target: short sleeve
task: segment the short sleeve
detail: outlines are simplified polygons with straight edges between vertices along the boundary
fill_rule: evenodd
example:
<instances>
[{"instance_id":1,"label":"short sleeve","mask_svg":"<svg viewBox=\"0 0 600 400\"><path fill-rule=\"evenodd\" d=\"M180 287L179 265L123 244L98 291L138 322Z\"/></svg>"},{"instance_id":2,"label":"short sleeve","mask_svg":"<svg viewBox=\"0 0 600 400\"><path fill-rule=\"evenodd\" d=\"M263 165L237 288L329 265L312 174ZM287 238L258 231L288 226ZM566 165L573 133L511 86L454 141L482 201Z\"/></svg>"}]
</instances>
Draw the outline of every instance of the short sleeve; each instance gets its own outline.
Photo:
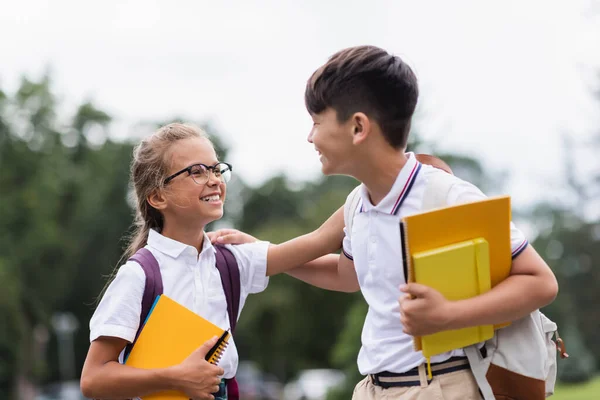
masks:
<instances>
[{"instance_id":1,"label":"short sleeve","mask_svg":"<svg viewBox=\"0 0 600 400\"><path fill-rule=\"evenodd\" d=\"M129 342L133 342L139 326L139 320L141 312L141 303L145 287L145 275L140 265L133 261L129 261L120 267L114 279L110 284L98 305L90 321L90 341L93 341L102 336L106 336L115 337L127 340Z\"/></svg>"},{"instance_id":2,"label":"short sleeve","mask_svg":"<svg viewBox=\"0 0 600 400\"><path fill-rule=\"evenodd\" d=\"M344 230L344 234L345 234L342 245L342 249L343 253L348 259L353 260L351 243L351 239L349 235L348 234L348 229L345 225Z\"/></svg>"},{"instance_id":3,"label":"short sleeve","mask_svg":"<svg viewBox=\"0 0 600 400\"><path fill-rule=\"evenodd\" d=\"M459 204L481 200L488 197L476 186L468 182L456 179L458 180L452 187L448 194L447 203L449 205ZM511 245L512 257L513 259L519 255L527 247L528 242L523 232L516 227L515 225L511 220L510 227Z\"/></svg>"},{"instance_id":4,"label":"short sleeve","mask_svg":"<svg viewBox=\"0 0 600 400\"><path fill-rule=\"evenodd\" d=\"M256 242L239 245L226 245L227 248L231 250L237 261L240 272L240 280L241 290L248 294L259 293L266 289L270 278L266 275L267 259L267 254L270 243L265 241L260 241Z\"/></svg>"}]
</instances>

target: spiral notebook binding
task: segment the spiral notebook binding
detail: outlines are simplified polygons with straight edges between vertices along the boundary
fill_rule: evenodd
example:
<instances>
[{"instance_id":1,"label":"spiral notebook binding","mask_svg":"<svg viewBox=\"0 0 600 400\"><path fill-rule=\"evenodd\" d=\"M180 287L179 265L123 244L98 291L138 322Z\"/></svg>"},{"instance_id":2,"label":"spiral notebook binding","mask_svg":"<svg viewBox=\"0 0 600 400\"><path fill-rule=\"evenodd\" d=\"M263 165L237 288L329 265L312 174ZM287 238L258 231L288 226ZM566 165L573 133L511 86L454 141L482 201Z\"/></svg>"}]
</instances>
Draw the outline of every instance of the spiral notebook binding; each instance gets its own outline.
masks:
<instances>
[{"instance_id":1,"label":"spiral notebook binding","mask_svg":"<svg viewBox=\"0 0 600 400\"><path fill-rule=\"evenodd\" d=\"M225 330L219 338L217 342L210 350L207 354L205 358L209 363L216 365L220 360L225 350L229 343L228 341L231 336L229 330Z\"/></svg>"}]
</instances>

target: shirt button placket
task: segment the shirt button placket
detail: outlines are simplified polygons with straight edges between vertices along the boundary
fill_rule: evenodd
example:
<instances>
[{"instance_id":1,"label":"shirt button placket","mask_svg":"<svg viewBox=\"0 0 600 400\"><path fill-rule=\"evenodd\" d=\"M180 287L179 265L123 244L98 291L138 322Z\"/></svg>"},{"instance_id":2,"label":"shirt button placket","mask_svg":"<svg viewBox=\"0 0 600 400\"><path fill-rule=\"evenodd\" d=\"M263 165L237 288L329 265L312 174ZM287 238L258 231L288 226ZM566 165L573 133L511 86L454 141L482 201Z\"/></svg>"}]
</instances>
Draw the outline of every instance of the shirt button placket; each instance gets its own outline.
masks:
<instances>
[{"instance_id":1,"label":"shirt button placket","mask_svg":"<svg viewBox=\"0 0 600 400\"><path fill-rule=\"evenodd\" d=\"M198 264L193 267L194 275L195 289L196 287L195 304L196 312L201 313L202 311L204 294L203 292L203 288L201 276L200 266Z\"/></svg>"}]
</instances>

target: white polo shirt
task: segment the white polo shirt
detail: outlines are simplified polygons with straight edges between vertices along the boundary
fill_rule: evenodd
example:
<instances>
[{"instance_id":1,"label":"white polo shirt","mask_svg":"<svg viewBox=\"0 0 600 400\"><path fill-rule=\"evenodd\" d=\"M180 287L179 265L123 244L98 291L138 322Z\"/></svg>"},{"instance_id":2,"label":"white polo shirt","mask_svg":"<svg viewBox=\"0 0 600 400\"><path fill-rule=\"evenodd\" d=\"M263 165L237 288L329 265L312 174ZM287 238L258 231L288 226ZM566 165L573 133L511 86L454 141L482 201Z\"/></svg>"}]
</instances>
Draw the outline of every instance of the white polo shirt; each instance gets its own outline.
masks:
<instances>
[{"instance_id":1,"label":"white polo shirt","mask_svg":"<svg viewBox=\"0 0 600 400\"><path fill-rule=\"evenodd\" d=\"M363 184L360 191L361 196L353 221L350 238L346 236L343 243L343 251L348 258L353 259L362 293L369 306L362 333L362 345L358 358L358 368L362 375L378 373L385 371L397 373L405 372L425 362L422 352L414 352L412 336L403 333L398 299L401 294L399 286L406 282L403 267L399 225L401 218L421 211L427 181L434 174L446 173L431 166L419 164L413 153L407 153L408 161L399 174L391 190L377 206L372 206L366 188ZM457 178L448 195L447 204L451 205L484 199L486 196L474 185ZM522 233L511 222L511 245L514 259L527 245L527 241ZM461 349L430 358L432 362L441 362L451 357L465 355Z\"/></svg>"},{"instance_id":2,"label":"white polo shirt","mask_svg":"<svg viewBox=\"0 0 600 400\"><path fill-rule=\"evenodd\" d=\"M226 300L219 273L216 267L216 251L205 234L201 254L193 247L168 238L151 229L146 248L152 252L158 262L162 276L164 294L210 321L224 330L230 328ZM90 322L90 342L101 336L119 337L132 343L138 329L141 310L141 305L145 284L145 275L140 265L133 261L127 261L120 269L101 300ZM249 294L263 291L267 287L266 264L269 242L257 242L234 246L227 246L236 258L240 272L240 313ZM238 363L238 355L234 340L232 339L219 364L225 371L224 378L231 378L236 374Z\"/></svg>"}]
</instances>

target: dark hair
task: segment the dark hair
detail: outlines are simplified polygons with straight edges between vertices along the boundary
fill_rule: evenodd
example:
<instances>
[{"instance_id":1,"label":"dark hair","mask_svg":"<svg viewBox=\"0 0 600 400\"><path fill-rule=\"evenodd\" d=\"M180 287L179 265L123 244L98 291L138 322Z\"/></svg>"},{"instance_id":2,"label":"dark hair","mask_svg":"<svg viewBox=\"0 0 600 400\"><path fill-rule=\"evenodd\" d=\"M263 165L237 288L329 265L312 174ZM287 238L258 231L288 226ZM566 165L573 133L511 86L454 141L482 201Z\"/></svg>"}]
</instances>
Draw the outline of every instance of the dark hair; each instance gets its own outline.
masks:
<instances>
[{"instance_id":1,"label":"dark hair","mask_svg":"<svg viewBox=\"0 0 600 400\"><path fill-rule=\"evenodd\" d=\"M354 112L363 112L378 123L387 142L395 148L402 148L406 146L412 118L418 98L417 78L409 66L398 57L390 54L384 50L374 46L358 46L342 50L332 56L326 63L313 73L306 86L305 95L305 105L310 114L318 114L330 107L336 111L338 121L345 122Z\"/></svg>"}]
</instances>

